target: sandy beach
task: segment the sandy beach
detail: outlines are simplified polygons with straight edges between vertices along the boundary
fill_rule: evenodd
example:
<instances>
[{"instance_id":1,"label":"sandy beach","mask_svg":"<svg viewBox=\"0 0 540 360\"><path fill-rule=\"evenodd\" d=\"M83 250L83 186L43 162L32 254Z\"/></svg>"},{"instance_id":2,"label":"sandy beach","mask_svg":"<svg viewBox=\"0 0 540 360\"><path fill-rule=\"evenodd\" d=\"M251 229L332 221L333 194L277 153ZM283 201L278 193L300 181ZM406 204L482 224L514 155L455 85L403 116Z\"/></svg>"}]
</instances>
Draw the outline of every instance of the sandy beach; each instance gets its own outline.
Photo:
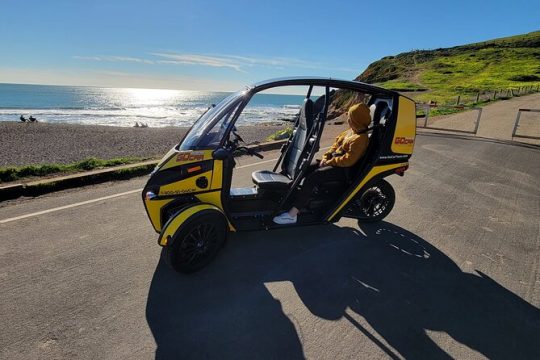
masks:
<instances>
[{"instance_id":1,"label":"sandy beach","mask_svg":"<svg viewBox=\"0 0 540 360\"><path fill-rule=\"evenodd\" d=\"M134 128L88 125L37 123L0 122L0 166L19 166L33 164L70 163L93 157L104 159L109 159L121 157L151 157L160 158L173 146L179 142L188 129L175 127L155 128ZM258 141L262 142L270 135L281 129L285 128L288 124L278 125L246 126L239 128L239 133L247 143Z\"/></svg>"}]
</instances>

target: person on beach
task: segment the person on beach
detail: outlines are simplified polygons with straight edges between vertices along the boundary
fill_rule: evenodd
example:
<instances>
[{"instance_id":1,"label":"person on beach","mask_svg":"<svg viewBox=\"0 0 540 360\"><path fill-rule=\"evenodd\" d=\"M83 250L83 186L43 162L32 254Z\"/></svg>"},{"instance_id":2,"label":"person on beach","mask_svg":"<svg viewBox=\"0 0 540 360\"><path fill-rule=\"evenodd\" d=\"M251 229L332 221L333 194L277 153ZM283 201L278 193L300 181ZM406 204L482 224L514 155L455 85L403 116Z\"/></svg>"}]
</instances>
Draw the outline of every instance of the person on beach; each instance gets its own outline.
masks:
<instances>
[{"instance_id":1,"label":"person on beach","mask_svg":"<svg viewBox=\"0 0 540 360\"><path fill-rule=\"evenodd\" d=\"M273 218L273 221L278 224L292 224L296 223L298 214L303 207L307 205L314 189L319 184L332 181L339 181L345 183L348 175L349 168L355 164L365 153L369 141L366 131L371 121L370 111L365 104L359 103L349 108L347 115L347 121L350 128L341 133L336 139L334 143L328 151L323 155L322 160L312 163L308 168L302 186L293 203L293 207L288 211L281 214Z\"/></svg>"},{"instance_id":2,"label":"person on beach","mask_svg":"<svg viewBox=\"0 0 540 360\"><path fill-rule=\"evenodd\" d=\"M35 122L38 120L31 115L29 118L29 119L31 122Z\"/></svg>"},{"instance_id":3,"label":"person on beach","mask_svg":"<svg viewBox=\"0 0 540 360\"><path fill-rule=\"evenodd\" d=\"M27 119L23 116L25 115L21 115L20 117L20 121L22 122L26 122Z\"/></svg>"}]
</instances>

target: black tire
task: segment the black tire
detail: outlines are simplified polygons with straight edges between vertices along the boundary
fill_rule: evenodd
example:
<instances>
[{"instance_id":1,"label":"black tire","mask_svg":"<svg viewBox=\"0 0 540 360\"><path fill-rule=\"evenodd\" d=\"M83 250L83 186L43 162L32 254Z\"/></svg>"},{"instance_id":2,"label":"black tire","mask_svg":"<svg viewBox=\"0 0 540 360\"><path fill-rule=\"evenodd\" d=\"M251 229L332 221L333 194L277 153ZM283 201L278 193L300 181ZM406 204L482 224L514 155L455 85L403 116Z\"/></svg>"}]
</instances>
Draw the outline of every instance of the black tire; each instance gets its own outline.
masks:
<instances>
[{"instance_id":1,"label":"black tire","mask_svg":"<svg viewBox=\"0 0 540 360\"><path fill-rule=\"evenodd\" d=\"M359 194L352 200L346 212L345 216L349 215L352 217L356 218L361 222L377 222L383 220L391 211L395 203L395 192L390 183L383 179L382 179L370 184Z\"/></svg>"},{"instance_id":2,"label":"black tire","mask_svg":"<svg viewBox=\"0 0 540 360\"><path fill-rule=\"evenodd\" d=\"M213 260L219 250L224 244L227 238L228 228L227 222L223 215L217 211L211 210L205 210L189 219L180 228L173 236L170 244L163 248L162 256L168 265L172 267L175 271L182 273L192 273L203 268Z\"/></svg>"}]
</instances>

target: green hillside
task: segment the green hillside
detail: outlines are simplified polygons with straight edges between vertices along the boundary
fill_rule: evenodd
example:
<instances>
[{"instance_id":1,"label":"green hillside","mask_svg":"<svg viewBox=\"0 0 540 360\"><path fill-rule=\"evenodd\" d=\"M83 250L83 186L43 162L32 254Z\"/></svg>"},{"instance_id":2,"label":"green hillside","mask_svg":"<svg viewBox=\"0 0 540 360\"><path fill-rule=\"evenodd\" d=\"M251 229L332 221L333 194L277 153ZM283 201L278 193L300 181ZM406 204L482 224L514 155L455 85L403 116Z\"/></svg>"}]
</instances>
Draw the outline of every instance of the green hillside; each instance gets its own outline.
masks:
<instances>
[{"instance_id":1,"label":"green hillside","mask_svg":"<svg viewBox=\"0 0 540 360\"><path fill-rule=\"evenodd\" d=\"M389 89L405 92L417 101L422 102L434 101L440 104L454 102L459 94L464 98L473 98L479 92L489 92L512 89L517 90L521 87L536 88L540 83L540 30L536 32L467 45L431 50L417 50L383 58L371 64L356 80L376 84Z\"/></svg>"}]
</instances>

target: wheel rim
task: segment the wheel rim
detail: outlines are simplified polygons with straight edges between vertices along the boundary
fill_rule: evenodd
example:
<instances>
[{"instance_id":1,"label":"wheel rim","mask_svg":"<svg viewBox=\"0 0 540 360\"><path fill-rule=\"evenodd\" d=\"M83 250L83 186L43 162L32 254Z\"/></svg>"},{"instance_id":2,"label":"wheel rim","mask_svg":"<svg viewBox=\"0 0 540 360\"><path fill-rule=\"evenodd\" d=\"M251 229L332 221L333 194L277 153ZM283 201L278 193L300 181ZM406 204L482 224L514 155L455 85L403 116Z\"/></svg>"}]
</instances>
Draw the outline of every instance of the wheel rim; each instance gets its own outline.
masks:
<instances>
[{"instance_id":1,"label":"wheel rim","mask_svg":"<svg viewBox=\"0 0 540 360\"><path fill-rule=\"evenodd\" d=\"M365 216L369 218L373 218L379 216L384 213L388 205L389 201L388 197L386 196L380 188L376 187L372 187L367 190L357 202L357 205Z\"/></svg>"},{"instance_id":2,"label":"wheel rim","mask_svg":"<svg viewBox=\"0 0 540 360\"><path fill-rule=\"evenodd\" d=\"M207 224L200 224L192 228L185 236L182 242L178 256L178 260L185 265L195 266L206 260L212 253L215 248L218 241L217 230L213 224L205 223Z\"/></svg>"}]
</instances>

